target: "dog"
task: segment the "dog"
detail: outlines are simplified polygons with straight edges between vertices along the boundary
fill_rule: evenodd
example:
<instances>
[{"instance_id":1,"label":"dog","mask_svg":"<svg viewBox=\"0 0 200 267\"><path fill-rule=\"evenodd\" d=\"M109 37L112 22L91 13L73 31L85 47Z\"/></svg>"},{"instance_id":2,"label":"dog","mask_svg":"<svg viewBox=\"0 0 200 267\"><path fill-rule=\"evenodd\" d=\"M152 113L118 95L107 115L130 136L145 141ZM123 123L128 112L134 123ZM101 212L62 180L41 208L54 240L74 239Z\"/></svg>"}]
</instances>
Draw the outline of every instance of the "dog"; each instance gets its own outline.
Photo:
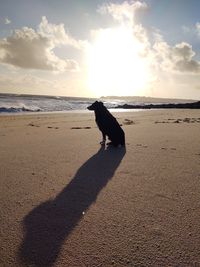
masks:
<instances>
[{"instance_id":1,"label":"dog","mask_svg":"<svg viewBox=\"0 0 200 267\"><path fill-rule=\"evenodd\" d=\"M102 134L102 136L103 140L99 143L105 146L106 140L106 135L111 142L109 144L114 146L116 147L120 145L125 147L125 135L123 130L120 126L116 119L108 110L101 101L95 101L93 104L87 107L88 110L93 110L95 113L95 119L98 127Z\"/></svg>"}]
</instances>

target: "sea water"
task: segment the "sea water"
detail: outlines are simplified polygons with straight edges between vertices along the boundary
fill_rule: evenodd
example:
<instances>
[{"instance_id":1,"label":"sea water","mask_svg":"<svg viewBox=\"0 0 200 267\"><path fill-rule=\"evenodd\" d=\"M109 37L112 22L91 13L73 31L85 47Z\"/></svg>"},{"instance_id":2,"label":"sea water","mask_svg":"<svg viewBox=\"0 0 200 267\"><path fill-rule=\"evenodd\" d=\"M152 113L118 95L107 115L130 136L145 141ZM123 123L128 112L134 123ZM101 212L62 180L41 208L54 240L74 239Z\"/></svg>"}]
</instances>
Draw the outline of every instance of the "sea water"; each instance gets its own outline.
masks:
<instances>
[{"instance_id":1,"label":"sea water","mask_svg":"<svg viewBox=\"0 0 200 267\"><path fill-rule=\"evenodd\" d=\"M67 111L86 110L88 106L98 99L89 98L69 97L48 96L30 95L3 94L0 94L0 113L16 113L43 112L48 112ZM103 101L107 108L113 108L120 104L124 104L125 102L121 100L113 100L115 99L107 101Z\"/></svg>"},{"instance_id":2,"label":"sea water","mask_svg":"<svg viewBox=\"0 0 200 267\"><path fill-rule=\"evenodd\" d=\"M102 101L107 108L111 109L117 107L118 105L122 105L126 103L133 105L143 105L152 103L153 104L157 103L182 102L187 102L184 100L175 100L177 101L171 100L157 99L141 97L134 97L130 98L124 97L103 97L99 99L78 97L49 96L31 95L9 94L0 94L0 114L19 114L35 112L55 112L80 111L87 110L87 107L97 100Z\"/></svg>"}]
</instances>

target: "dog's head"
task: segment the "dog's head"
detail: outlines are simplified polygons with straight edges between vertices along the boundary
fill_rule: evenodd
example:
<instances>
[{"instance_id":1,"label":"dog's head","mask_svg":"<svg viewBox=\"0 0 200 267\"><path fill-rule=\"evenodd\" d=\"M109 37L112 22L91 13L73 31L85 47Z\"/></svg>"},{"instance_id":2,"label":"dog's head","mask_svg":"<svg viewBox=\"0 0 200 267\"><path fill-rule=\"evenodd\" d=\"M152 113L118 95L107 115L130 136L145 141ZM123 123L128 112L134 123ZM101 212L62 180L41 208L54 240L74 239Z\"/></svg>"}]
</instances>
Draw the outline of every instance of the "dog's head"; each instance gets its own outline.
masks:
<instances>
[{"instance_id":1,"label":"dog's head","mask_svg":"<svg viewBox=\"0 0 200 267\"><path fill-rule=\"evenodd\" d=\"M93 111L98 110L99 110L103 108L104 106L102 102L100 101L95 101L93 104L87 107L88 110L95 110Z\"/></svg>"}]
</instances>

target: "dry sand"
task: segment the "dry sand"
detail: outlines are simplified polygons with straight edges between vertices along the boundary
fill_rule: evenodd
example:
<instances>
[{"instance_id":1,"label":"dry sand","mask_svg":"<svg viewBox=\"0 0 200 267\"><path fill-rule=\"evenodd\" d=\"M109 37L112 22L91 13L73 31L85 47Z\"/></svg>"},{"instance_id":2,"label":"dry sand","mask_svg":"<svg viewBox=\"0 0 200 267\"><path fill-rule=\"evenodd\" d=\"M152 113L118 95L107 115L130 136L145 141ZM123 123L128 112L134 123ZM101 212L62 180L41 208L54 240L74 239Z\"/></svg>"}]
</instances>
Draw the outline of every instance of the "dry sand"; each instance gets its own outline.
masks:
<instances>
[{"instance_id":1,"label":"dry sand","mask_svg":"<svg viewBox=\"0 0 200 267\"><path fill-rule=\"evenodd\" d=\"M37 267L64 266L74 267L91 266L154 266L200 266L200 110L156 110L148 111L115 113L126 134L126 149L107 149L98 145L102 137L95 124L94 113L42 114L23 116L0 116L0 266L33 266Z\"/></svg>"}]
</instances>

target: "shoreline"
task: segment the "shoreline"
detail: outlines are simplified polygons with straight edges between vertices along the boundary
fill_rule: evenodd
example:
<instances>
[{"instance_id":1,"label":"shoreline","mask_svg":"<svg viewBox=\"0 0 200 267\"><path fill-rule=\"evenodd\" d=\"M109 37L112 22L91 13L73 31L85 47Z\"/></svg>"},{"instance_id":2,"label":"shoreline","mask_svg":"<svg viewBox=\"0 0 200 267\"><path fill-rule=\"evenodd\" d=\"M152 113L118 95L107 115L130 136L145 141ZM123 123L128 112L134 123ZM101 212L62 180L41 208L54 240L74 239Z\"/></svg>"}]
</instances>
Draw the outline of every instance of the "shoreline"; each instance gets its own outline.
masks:
<instances>
[{"instance_id":1,"label":"shoreline","mask_svg":"<svg viewBox=\"0 0 200 267\"><path fill-rule=\"evenodd\" d=\"M107 108L112 113L135 112L141 112L145 111L168 110L174 109L175 110L196 110L200 109L200 100L199 102L198 107L192 107L194 106L188 107L186 104L186 107L184 106L185 104L165 104L157 105L159 104L141 105L132 105L126 104L111 108ZM72 113L79 114L87 114L92 112L85 109L81 109L79 110L74 110L54 111L49 111L23 112L0 112L0 117L7 116L5 117L14 116L21 116L40 115L51 115L74 114ZM180 105L182 106L178 107L176 107ZM190 105L188 102L187 104Z\"/></svg>"},{"instance_id":2,"label":"shoreline","mask_svg":"<svg viewBox=\"0 0 200 267\"><path fill-rule=\"evenodd\" d=\"M57 111L49 111L45 112L41 111L35 112L0 112L0 117L5 116L7 117L12 116L22 116L39 115L51 115L74 114L72 113L79 114L84 114L91 113L91 111L86 110L88 109L83 110L79 109L81 110L75 110ZM125 112L139 112L144 110L142 109L132 109L114 108L110 108L108 109L112 114L112 112L116 113Z\"/></svg>"},{"instance_id":3,"label":"shoreline","mask_svg":"<svg viewBox=\"0 0 200 267\"><path fill-rule=\"evenodd\" d=\"M144 110L156 110L175 109L192 109L196 110L200 109L200 101L196 101L198 102L184 103L177 103L157 104L145 104L139 105L127 104L118 105L114 107L110 108L108 108L110 112L122 112L124 111L129 112L133 111L136 112ZM0 116L19 115L39 114L56 114L75 113L88 113L87 109L73 109L73 110L53 111L30 111L10 112L3 112L5 111L0 112Z\"/></svg>"}]
</instances>

